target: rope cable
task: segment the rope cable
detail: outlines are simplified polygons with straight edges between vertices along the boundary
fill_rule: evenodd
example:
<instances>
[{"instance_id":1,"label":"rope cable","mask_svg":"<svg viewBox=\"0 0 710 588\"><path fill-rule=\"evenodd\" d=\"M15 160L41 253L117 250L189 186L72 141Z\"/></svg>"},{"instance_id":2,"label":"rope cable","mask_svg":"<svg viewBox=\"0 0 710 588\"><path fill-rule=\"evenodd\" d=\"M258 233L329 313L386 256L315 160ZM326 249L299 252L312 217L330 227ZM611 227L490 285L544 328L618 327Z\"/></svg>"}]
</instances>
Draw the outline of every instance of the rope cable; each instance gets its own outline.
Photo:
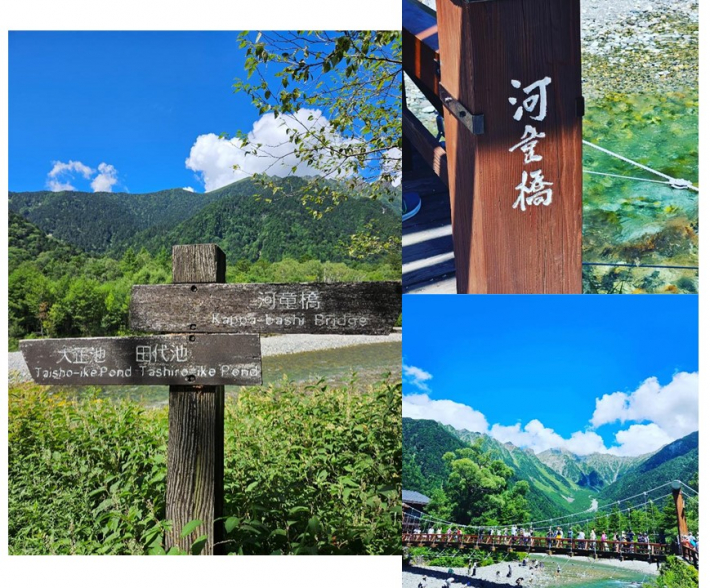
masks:
<instances>
[{"instance_id":1,"label":"rope cable","mask_svg":"<svg viewBox=\"0 0 710 588\"><path fill-rule=\"evenodd\" d=\"M587 145L598 150L649 172L666 179L668 184L675 188L682 189L690 189L696 191L700 190L689 181L675 178L637 162L586 140L583 140L583 144Z\"/></svg>"},{"instance_id":2,"label":"rope cable","mask_svg":"<svg viewBox=\"0 0 710 588\"><path fill-rule=\"evenodd\" d=\"M591 171L593 170L583 169L583 172L586 173L596 175L612 177L624 179L640 181L668 185L669 181L664 181L648 179L609 173L605 172Z\"/></svg>"}]
</instances>

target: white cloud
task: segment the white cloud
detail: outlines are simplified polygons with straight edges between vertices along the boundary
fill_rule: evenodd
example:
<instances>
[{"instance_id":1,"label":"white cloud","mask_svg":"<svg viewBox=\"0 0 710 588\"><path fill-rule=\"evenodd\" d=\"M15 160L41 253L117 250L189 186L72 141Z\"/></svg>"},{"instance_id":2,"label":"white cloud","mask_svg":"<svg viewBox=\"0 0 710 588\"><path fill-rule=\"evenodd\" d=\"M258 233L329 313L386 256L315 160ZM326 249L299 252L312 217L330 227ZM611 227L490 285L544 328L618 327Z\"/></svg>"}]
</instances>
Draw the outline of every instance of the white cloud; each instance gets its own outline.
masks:
<instances>
[{"instance_id":1,"label":"white cloud","mask_svg":"<svg viewBox=\"0 0 710 588\"><path fill-rule=\"evenodd\" d=\"M79 161L70 160L66 163L59 161L54 161L53 166L48 174L46 182L47 187L52 191L63 191L76 190L76 187L70 182L79 175L88 180L95 176L91 182L91 187L94 192L111 192L113 187L118 181L118 172L114 166L103 162L98 166L98 170L92 168Z\"/></svg>"},{"instance_id":2,"label":"white cloud","mask_svg":"<svg viewBox=\"0 0 710 588\"><path fill-rule=\"evenodd\" d=\"M183 187L182 189L189 192L195 192L194 188L187 186L188 187Z\"/></svg>"},{"instance_id":3,"label":"white cloud","mask_svg":"<svg viewBox=\"0 0 710 588\"><path fill-rule=\"evenodd\" d=\"M632 425L628 429L617 432L615 438L618 446L612 447L609 452L615 455L626 456L636 456L655 451L666 445L675 439L669 435L655 423L651 423L644 425Z\"/></svg>"},{"instance_id":4,"label":"white cloud","mask_svg":"<svg viewBox=\"0 0 710 588\"><path fill-rule=\"evenodd\" d=\"M632 393L615 392L596 400L596 407L590 422L595 427L616 422L631 422L642 423L646 420L656 424L669 438L676 439L698 430L698 373L679 372L675 375L669 384L662 386L656 377L648 378Z\"/></svg>"},{"instance_id":5,"label":"white cloud","mask_svg":"<svg viewBox=\"0 0 710 588\"><path fill-rule=\"evenodd\" d=\"M112 165L101 162L98 167L99 174L91 181L91 186L94 192L112 192L112 188L118 181L116 168Z\"/></svg>"},{"instance_id":6,"label":"white cloud","mask_svg":"<svg viewBox=\"0 0 710 588\"><path fill-rule=\"evenodd\" d=\"M535 418L524 424L507 425L496 423L490 426L484 414L465 404L446 399L434 400L429 397L430 390L428 382L434 378L429 372L414 366L403 365L404 381L420 389L424 393L404 395L402 406L402 416L417 419L430 419L460 429L484 433L503 443L510 443L521 448L528 448L537 453L550 449L562 449L581 456L597 453L604 453L622 456L637 456L655 451L673 441L698 429L698 373L677 373L668 385L662 387L656 378L649 378L635 391L628 394L617 392L598 399L591 423L595 427L610 423L633 421L637 423L616 432L615 443L607 447L602 437L592 429L574 432L567 439Z\"/></svg>"},{"instance_id":7,"label":"white cloud","mask_svg":"<svg viewBox=\"0 0 710 588\"><path fill-rule=\"evenodd\" d=\"M76 189L73 185L67 182L63 182L51 179L46 182L46 184L50 191L58 192L61 191L72 191Z\"/></svg>"},{"instance_id":8,"label":"white cloud","mask_svg":"<svg viewBox=\"0 0 710 588\"><path fill-rule=\"evenodd\" d=\"M405 382L409 383L423 391L428 392L429 388L425 382L432 379L432 375L424 370L414 366L403 365L403 374Z\"/></svg>"},{"instance_id":9,"label":"white cloud","mask_svg":"<svg viewBox=\"0 0 710 588\"><path fill-rule=\"evenodd\" d=\"M482 413L473 409L469 406L449 400L431 400L427 394L404 395L402 403L402 416L416 419L429 419L461 429L465 429L474 432L487 432L488 422Z\"/></svg>"},{"instance_id":10,"label":"white cloud","mask_svg":"<svg viewBox=\"0 0 710 588\"><path fill-rule=\"evenodd\" d=\"M261 173L282 177L292 175L302 176L311 175L320 175L321 171L302 162L293 153L293 148L286 133L290 129L316 128L325 129L330 126L328 121L319 110L302 109L293 115L282 115L275 117L271 114L264 115L255 122L248 137L251 144L262 144L260 156L249 155L240 145L237 139L222 139L212 133L198 136L193 145L185 162L187 168L197 172L200 176L207 192L214 190L254 174ZM336 143L345 141L334 134L329 133L331 142Z\"/></svg>"},{"instance_id":11,"label":"white cloud","mask_svg":"<svg viewBox=\"0 0 710 588\"><path fill-rule=\"evenodd\" d=\"M564 438L552 429L546 427L537 419L533 419L522 428L520 423L510 426L495 424L491 427L490 435L497 440L504 443L509 442L521 448L529 448L538 453L552 448L565 449L578 455L586 455L597 452L605 452L606 450L603 440L597 433L576 431L568 440Z\"/></svg>"},{"instance_id":12,"label":"white cloud","mask_svg":"<svg viewBox=\"0 0 710 588\"><path fill-rule=\"evenodd\" d=\"M59 175L72 174L76 172L80 173L84 178L88 179L96 172L93 169L83 164L82 162L70 160L67 164L59 161L54 161L52 170L48 174L49 178L54 178Z\"/></svg>"},{"instance_id":13,"label":"white cloud","mask_svg":"<svg viewBox=\"0 0 710 588\"><path fill-rule=\"evenodd\" d=\"M402 176L401 164L402 154L402 150L395 147L388 150L383 157L383 167L385 171L394 172L399 162L399 168L394 175L392 186L397 187L401 186Z\"/></svg>"},{"instance_id":14,"label":"white cloud","mask_svg":"<svg viewBox=\"0 0 710 588\"><path fill-rule=\"evenodd\" d=\"M52 162L53 166L47 176L46 185L51 191L71 191L77 189L69 181L78 174L88 180L96 171L80 162L71 160L66 163L59 161Z\"/></svg>"}]
</instances>

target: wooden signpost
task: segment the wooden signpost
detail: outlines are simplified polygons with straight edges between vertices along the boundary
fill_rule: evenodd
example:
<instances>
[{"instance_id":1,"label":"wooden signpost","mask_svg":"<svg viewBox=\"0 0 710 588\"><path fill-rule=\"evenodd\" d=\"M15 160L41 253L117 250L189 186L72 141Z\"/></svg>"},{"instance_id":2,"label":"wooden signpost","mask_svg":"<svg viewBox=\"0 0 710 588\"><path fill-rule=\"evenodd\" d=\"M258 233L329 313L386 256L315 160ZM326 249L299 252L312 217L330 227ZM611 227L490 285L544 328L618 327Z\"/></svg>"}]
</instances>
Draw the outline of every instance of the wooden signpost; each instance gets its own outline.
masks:
<instances>
[{"instance_id":1,"label":"wooden signpost","mask_svg":"<svg viewBox=\"0 0 710 588\"><path fill-rule=\"evenodd\" d=\"M440 74L438 93L444 108L446 152L456 267L458 293L581 293L582 153L581 131L584 108L581 84L580 12L579 0L437 0L437 13Z\"/></svg>"},{"instance_id":2,"label":"wooden signpost","mask_svg":"<svg viewBox=\"0 0 710 588\"><path fill-rule=\"evenodd\" d=\"M22 341L20 345L27 364L31 366L33 381L45 385L211 385L220 384L243 385L257 385L261 383L261 362L259 337L255 335L230 334L210 335L183 334L142 337L65 339L34 340Z\"/></svg>"},{"instance_id":3,"label":"wooden signpost","mask_svg":"<svg viewBox=\"0 0 710 588\"><path fill-rule=\"evenodd\" d=\"M166 547L176 546L187 552L197 535L208 535L203 554L222 554L222 525L214 523L223 513L224 443L224 385L256 385L261 383L261 361L259 333L388 334L401 311L401 284L394 282L337 284L225 284L226 256L216 245L185 245L173 247L173 285L134 286L130 309L130 325L135 330L170 334L135 337L95 338L22 341L20 346L33 379L39 384L84 385L169 385L169 424L166 517L174 523L166 539ZM204 523L185 538L179 536L184 525L197 518Z\"/></svg>"},{"instance_id":4,"label":"wooden signpost","mask_svg":"<svg viewBox=\"0 0 710 588\"><path fill-rule=\"evenodd\" d=\"M205 332L345 334L364 334L377 335L389 333L400 312L401 285L396 282L365 282L359 283L255 284L227 284L134 286L130 310L132 328L142 331L177 332Z\"/></svg>"}]
</instances>

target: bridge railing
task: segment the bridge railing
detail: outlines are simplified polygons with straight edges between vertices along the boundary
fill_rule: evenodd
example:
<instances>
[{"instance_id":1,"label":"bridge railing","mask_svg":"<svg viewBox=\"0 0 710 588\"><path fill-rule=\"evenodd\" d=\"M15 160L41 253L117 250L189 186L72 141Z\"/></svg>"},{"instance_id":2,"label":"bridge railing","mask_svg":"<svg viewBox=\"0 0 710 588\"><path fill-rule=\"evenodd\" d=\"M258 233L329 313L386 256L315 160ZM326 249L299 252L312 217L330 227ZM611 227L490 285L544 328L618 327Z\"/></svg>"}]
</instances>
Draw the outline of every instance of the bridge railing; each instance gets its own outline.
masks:
<instances>
[{"instance_id":1,"label":"bridge railing","mask_svg":"<svg viewBox=\"0 0 710 588\"><path fill-rule=\"evenodd\" d=\"M689 563L693 565L697 568L699 565L699 559L698 552L696 548L689 544L684 542L681 546L682 552L682 557Z\"/></svg>"},{"instance_id":2,"label":"bridge railing","mask_svg":"<svg viewBox=\"0 0 710 588\"><path fill-rule=\"evenodd\" d=\"M655 543L601 540L536 537L512 536L502 536L485 534L481 535L463 535L443 533L439 534L419 533L408 533L403 535L403 544L438 545L448 545L462 547L469 546L508 548L517 551L535 551L535 552L564 550L569 551L587 551L603 553L634 554L645 554L651 556L656 556L668 554L670 549L667 544ZM688 557L692 557L692 553L688 553ZM684 546L684 558L686 546ZM697 561L697 551L695 557Z\"/></svg>"}]
</instances>

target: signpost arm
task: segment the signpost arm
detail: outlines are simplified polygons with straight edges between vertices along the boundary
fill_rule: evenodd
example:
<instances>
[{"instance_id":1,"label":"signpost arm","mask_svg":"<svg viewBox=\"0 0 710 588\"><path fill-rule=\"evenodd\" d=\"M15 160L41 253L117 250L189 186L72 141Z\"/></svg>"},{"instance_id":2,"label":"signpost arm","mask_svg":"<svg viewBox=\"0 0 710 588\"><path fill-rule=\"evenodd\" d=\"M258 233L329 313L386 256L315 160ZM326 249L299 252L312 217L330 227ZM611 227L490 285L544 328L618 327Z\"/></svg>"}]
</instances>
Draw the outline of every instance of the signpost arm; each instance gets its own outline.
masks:
<instances>
[{"instance_id":1,"label":"signpost arm","mask_svg":"<svg viewBox=\"0 0 710 588\"><path fill-rule=\"evenodd\" d=\"M222 522L215 524L215 519L223 515L224 441L224 386L169 386L169 420L168 465L166 499L166 517L173 522L172 530L166 537L166 548L175 545L188 552L196 537L207 534L207 542L201 554L209 555L223 553L220 545L214 545L222 539ZM198 284L214 282L225 283L226 264L224 252L215 245L184 245L173 247L173 282ZM179 537L184 525L197 518L204 523L184 539Z\"/></svg>"}]
</instances>

